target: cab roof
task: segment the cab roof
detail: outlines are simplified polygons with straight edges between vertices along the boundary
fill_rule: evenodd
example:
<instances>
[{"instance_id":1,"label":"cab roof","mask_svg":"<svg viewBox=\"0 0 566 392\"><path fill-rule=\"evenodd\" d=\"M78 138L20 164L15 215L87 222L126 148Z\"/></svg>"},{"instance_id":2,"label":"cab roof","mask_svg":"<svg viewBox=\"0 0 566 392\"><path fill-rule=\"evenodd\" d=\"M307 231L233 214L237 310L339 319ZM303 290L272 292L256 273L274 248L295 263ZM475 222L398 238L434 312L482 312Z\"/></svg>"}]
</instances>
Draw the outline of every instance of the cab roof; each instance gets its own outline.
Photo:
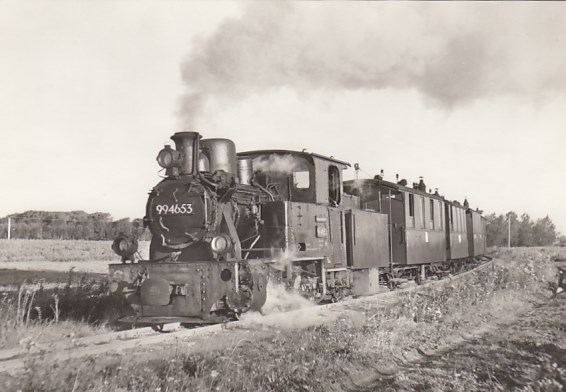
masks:
<instances>
[{"instance_id":1,"label":"cab roof","mask_svg":"<svg viewBox=\"0 0 566 392\"><path fill-rule=\"evenodd\" d=\"M282 150L255 150L251 151L240 152L236 154L240 158L255 157L259 155L270 154L287 154L294 155L311 158L315 158L327 161L349 167L351 166L350 163L333 158L318 154L304 151Z\"/></svg>"}]
</instances>

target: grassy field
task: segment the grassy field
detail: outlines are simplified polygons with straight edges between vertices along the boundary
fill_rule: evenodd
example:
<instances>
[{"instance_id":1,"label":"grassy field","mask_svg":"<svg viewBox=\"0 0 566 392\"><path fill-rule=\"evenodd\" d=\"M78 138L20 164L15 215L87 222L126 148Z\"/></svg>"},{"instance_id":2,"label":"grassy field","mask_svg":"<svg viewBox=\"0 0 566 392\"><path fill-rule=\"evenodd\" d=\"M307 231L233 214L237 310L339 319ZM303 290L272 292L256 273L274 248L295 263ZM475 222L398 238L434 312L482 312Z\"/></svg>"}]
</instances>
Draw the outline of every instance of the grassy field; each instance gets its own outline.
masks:
<instances>
[{"instance_id":1,"label":"grassy field","mask_svg":"<svg viewBox=\"0 0 566 392\"><path fill-rule=\"evenodd\" d=\"M0 240L0 286L16 285L24 281L35 281L39 279L49 282L55 281L59 282L70 270L94 278L98 274L107 274L109 263L120 263L120 258L111 249L111 241L83 241L61 240L5 240ZM142 241L139 245L139 258L149 258L149 241ZM52 271L52 274L42 274L37 271Z\"/></svg>"},{"instance_id":2,"label":"grassy field","mask_svg":"<svg viewBox=\"0 0 566 392\"><path fill-rule=\"evenodd\" d=\"M106 355L87 360L52 364L38 360L30 365L29 370L18 377L3 376L0 381L8 390L39 391L137 390L166 391L278 391L401 390L450 391L519 390L534 391L560 390L566 387L564 376L566 334L562 320L566 315L566 296L562 294L554 299L556 271L554 258L566 258L566 249L514 249L497 251L498 262L494 267L473 273L441 290L431 287L420 293L401 293L399 305L392 307L367 307L355 317L343 317L333 323L300 330L271 329L246 331L218 336L202 342L182 342L138 351L129 355Z\"/></svg>"},{"instance_id":3,"label":"grassy field","mask_svg":"<svg viewBox=\"0 0 566 392\"><path fill-rule=\"evenodd\" d=\"M0 240L0 349L37 344L71 336L76 337L108 332L112 323L120 313L127 312L128 306L107 295L107 272L109 262L119 262L119 258L111 250L109 241L22 240ZM141 252L147 254L148 243L141 243Z\"/></svg>"},{"instance_id":4,"label":"grassy field","mask_svg":"<svg viewBox=\"0 0 566 392\"><path fill-rule=\"evenodd\" d=\"M24 240L14 239L10 240L2 239L0 242L0 269L3 262L36 262L55 261L59 262L82 261L118 261L119 257L111 250L111 241L93 241L71 240ZM139 250L142 258L148 258L149 243L145 241L140 243Z\"/></svg>"}]
</instances>

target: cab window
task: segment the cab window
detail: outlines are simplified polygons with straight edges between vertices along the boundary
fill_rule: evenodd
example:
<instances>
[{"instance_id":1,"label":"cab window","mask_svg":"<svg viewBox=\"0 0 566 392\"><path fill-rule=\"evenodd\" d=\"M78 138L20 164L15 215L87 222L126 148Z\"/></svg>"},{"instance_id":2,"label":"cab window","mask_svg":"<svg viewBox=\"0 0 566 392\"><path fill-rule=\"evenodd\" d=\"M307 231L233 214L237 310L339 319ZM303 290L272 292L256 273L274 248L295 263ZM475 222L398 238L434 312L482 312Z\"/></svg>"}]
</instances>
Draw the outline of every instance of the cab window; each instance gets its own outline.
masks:
<instances>
[{"instance_id":1,"label":"cab window","mask_svg":"<svg viewBox=\"0 0 566 392\"><path fill-rule=\"evenodd\" d=\"M309 169L306 170L293 172L293 184L295 189L306 189L310 188L310 174L308 170Z\"/></svg>"},{"instance_id":2,"label":"cab window","mask_svg":"<svg viewBox=\"0 0 566 392\"><path fill-rule=\"evenodd\" d=\"M340 198L341 194L340 183L340 173L339 169L335 166L329 166L328 171L329 196L329 203L337 206L341 202Z\"/></svg>"}]
</instances>

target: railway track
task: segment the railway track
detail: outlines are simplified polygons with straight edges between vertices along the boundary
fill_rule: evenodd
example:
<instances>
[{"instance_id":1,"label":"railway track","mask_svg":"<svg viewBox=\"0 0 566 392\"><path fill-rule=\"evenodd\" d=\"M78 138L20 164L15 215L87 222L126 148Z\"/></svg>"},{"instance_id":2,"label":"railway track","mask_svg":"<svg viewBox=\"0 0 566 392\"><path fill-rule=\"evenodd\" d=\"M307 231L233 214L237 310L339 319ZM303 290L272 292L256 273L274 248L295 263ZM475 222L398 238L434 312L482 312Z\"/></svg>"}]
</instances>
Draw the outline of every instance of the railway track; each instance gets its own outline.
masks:
<instances>
[{"instance_id":1,"label":"railway track","mask_svg":"<svg viewBox=\"0 0 566 392\"><path fill-rule=\"evenodd\" d=\"M253 323L244 318L242 320L188 329L180 327L178 323L164 325L164 331L169 333L159 333L148 327L74 339L68 339L47 343L35 345L25 348L16 348L0 350L0 373L16 373L25 368L26 364L35 359L41 359L53 362L74 359L106 353L123 351L129 349L161 343L165 343L218 333L233 329L249 328L257 324L257 318ZM432 280L420 285L334 303L308 308L309 315L312 319L313 324L319 324L329 320L329 315L370 304L384 307L394 305L399 294L403 292L417 292L431 286L441 286L452 283L469 274L492 265L494 261L490 260L469 271L440 280ZM285 321L293 320L305 308L283 313L275 313L261 317L261 324L269 324L276 326Z\"/></svg>"}]
</instances>

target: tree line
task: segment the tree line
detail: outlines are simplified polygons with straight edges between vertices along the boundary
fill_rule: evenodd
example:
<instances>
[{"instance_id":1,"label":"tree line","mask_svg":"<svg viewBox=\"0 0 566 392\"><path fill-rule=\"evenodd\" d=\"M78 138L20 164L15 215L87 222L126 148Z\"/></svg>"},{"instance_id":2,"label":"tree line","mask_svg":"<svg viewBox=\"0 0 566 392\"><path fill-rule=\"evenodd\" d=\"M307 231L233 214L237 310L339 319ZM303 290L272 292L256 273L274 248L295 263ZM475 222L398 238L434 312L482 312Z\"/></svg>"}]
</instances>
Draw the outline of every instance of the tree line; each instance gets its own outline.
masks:
<instances>
[{"instance_id":1,"label":"tree line","mask_svg":"<svg viewBox=\"0 0 566 392\"><path fill-rule=\"evenodd\" d=\"M113 220L111 214L102 212L88 213L81 211L59 212L36 211L27 211L23 213L10 215L0 220L0 238L7 238L8 222L7 217L11 218L11 237L21 239L54 239L77 240L111 240L121 233L138 236L141 240L149 240L151 235L148 230L144 230L142 218L132 220L128 218ZM514 211L507 214L494 214L486 215L487 246L507 246L508 241L509 219L511 231L511 246L516 247L541 246L548 246L558 242L562 245L566 245L566 236L559 236L555 226L549 216L533 221L528 214L523 214L519 217Z\"/></svg>"},{"instance_id":2,"label":"tree line","mask_svg":"<svg viewBox=\"0 0 566 392\"><path fill-rule=\"evenodd\" d=\"M150 235L148 231L143 229L143 222L141 218L132 220L128 218L113 220L111 214L102 212L88 213L81 211L59 212L35 211L27 211L23 213L12 214L0 219L0 238L7 238L8 228L8 217L11 221L11 238L20 239L52 239L75 240L112 240L119 234L137 235L141 239L148 239Z\"/></svg>"},{"instance_id":3,"label":"tree line","mask_svg":"<svg viewBox=\"0 0 566 392\"><path fill-rule=\"evenodd\" d=\"M507 246L509 237L510 237L512 247L548 246L558 243L563 246L566 245L566 236L561 236L556 230L556 228L549 216L534 221L528 214L524 213L520 217L514 212L508 212L510 213L497 215L495 213L485 216L487 222L486 228L487 246Z\"/></svg>"}]
</instances>

